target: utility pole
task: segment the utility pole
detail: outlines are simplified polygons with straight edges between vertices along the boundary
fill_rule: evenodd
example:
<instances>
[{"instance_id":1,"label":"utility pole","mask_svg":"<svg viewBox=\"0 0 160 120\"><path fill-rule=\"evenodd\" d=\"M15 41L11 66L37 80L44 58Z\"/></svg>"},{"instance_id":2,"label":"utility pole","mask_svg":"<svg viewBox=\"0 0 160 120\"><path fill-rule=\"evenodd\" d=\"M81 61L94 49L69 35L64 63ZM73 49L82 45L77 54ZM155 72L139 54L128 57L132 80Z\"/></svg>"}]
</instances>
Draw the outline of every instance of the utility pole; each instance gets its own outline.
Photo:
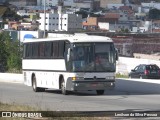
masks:
<instances>
[{"instance_id":1,"label":"utility pole","mask_svg":"<svg viewBox=\"0 0 160 120\"><path fill-rule=\"evenodd\" d=\"M58 14L60 14L60 28L62 31L62 11L64 3L64 1L62 0L58 0Z\"/></svg>"},{"instance_id":2,"label":"utility pole","mask_svg":"<svg viewBox=\"0 0 160 120\"><path fill-rule=\"evenodd\" d=\"M46 31L45 33L46 27L46 0L44 0L44 31L43 38L47 37L46 36Z\"/></svg>"}]
</instances>

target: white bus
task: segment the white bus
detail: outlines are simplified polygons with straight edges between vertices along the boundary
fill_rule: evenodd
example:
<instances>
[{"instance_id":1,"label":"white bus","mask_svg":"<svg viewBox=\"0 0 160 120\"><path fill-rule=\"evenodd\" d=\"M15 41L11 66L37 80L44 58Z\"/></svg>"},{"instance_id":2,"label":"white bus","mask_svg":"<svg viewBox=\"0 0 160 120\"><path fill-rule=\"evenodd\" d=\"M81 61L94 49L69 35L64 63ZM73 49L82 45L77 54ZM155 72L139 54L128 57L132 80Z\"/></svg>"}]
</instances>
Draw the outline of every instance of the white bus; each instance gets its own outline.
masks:
<instances>
[{"instance_id":1,"label":"white bus","mask_svg":"<svg viewBox=\"0 0 160 120\"><path fill-rule=\"evenodd\" d=\"M62 91L62 94L66 95L70 91L94 90L96 90L97 94L100 95L104 94L105 89L114 88L115 84L115 75L116 67L117 53L113 42L111 38L107 37L87 35L82 35L73 35L66 37L49 38L37 39L28 39L24 40L22 67L23 71L24 79L24 84L31 86L35 92L42 91L46 89L58 89Z\"/></svg>"}]
</instances>

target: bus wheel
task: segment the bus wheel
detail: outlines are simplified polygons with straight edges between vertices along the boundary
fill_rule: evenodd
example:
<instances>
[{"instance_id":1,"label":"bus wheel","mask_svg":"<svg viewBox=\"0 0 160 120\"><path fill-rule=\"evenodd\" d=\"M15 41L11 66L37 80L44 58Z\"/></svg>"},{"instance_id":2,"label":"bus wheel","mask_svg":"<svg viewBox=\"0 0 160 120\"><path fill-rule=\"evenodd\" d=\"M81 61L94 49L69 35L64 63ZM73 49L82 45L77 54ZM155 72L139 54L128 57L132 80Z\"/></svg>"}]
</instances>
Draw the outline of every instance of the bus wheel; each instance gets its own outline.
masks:
<instances>
[{"instance_id":1,"label":"bus wheel","mask_svg":"<svg viewBox=\"0 0 160 120\"><path fill-rule=\"evenodd\" d=\"M42 88L38 88L37 85L36 78L37 77L33 76L32 81L32 87L34 92L39 92L44 90L46 90Z\"/></svg>"},{"instance_id":2,"label":"bus wheel","mask_svg":"<svg viewBox=\"0 0 160 120\"><path fill-rule=\"evenodd\" d=\"M65 82L63 78L61 80L61 91L63 95L67 95L68 93L68 92L65 87Z\"/></svg>"},{"instance_id":3,"label":"bus wheel","mask_svg":"<svg viewBox=\"0 0 160 120\"><path fill-rule=\"evenodd\" d=\"M99 95L103 95L104 94L104 90L96 90L98 96Z\"/></svg>"}]
</instances>

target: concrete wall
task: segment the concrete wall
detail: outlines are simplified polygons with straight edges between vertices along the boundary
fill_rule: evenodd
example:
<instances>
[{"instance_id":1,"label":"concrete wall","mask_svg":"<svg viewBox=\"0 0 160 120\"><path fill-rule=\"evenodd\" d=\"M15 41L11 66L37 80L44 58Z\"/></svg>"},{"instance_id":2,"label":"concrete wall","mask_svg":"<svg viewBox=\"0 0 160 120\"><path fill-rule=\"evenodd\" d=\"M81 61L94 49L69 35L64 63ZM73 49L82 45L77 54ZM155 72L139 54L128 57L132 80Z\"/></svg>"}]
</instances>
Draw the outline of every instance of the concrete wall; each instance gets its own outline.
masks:
<instances>
[{"instance_id":1,"label":"concrete wall","mask_svg":"<svg viewBox=\"0 0 160 120\"><path fill-rule=\"evenodd\" d=\"M132 58L123 57L119 57L119 60L117 62L117 69L116 73L125 74L127 75L131 70L132 69L134 69L137 65L142 64L157 64L160 68L160 61L148 59L144 59Z\"/></svg>"},{"instance_id":2,"label":"concrete wall","mask_svg":"<svg viewBox=\"0 0 160 120\"><path fill-rule=\"evenodd\" d=\"M23 75L22 74L18 74L6 73L0 73L0 81L7 82L21 83L23 83Z\"/></svg>"},{"instance_id":3,"label":"concrete wall","mask_svg":"<svg viewBox=\"0 0 160 120\"><path fill-rule=\"evenodd\" d=\"M151 55L143 54L135 53L132 55L136 58L148 59L160 61L160 53L156 55Z\"/></svg>"}]
</instances>

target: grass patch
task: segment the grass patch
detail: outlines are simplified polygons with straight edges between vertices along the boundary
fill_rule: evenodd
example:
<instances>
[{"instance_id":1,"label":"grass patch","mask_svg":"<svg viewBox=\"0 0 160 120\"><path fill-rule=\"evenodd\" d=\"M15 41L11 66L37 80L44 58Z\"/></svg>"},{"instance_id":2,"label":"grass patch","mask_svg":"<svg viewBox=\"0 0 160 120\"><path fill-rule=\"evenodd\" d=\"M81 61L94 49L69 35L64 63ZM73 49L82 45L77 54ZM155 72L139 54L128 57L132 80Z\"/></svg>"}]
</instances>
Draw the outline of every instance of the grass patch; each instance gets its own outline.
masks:
<instances>
[{"instance_id":1,"label":"grass patch","mask_svg":"<svg viewBox=\"0 0 160 120\"><path fill-rule=\"evenodd\" d=\"M0 111L34 111L38 110L38 109L30 107L31 106L19 105L14 104L16 103L11 104L1 103L0 101Z\"/></svg>"},{"instance_id":2,"label":"grass patch","mask_svg":"<svg viewBox=\"0 0 160 120\"><path fill-rule=\"evenodd\" d=\"M30 106L21 105L17 105L14 103L10 104L2 103L0 101L0 111L5 112L8 111L8 112L15 111L35 111L38 109L34 108L30 107ZM0 120L26 120L26 118L21 118L15 117L15 118L1 117ZM1 115L1 112L0 113Z\"/></svg>"},{"instance_id":3,"label":"grass patch","mask_svg":"<svg viewBox=\"0 0 160 120\"><path fill-rule=\"evenodd\" d=\"M124 74L117 73L116 76L116 78L128 78L128 75L124 75Z\"/></svg>"},{"instance_id":4,"label":"grass patch","mask_svg":"<svg viewBox=\"0 0 160 120\"><path fill-rule=\"evenodd\" d=\"M70 115L72 117L62 117L66 115L65 114L64 115L62 111L62 115L58 117L56 117L58 115L55 115L55 117L50 117L36 118L17 118L19 117L11 118L0 118L0 120L110 120L110 118L108 117L86 117L88 116L84 117L75 117L74 114ZM40 112L42 111L35 108L28 106L22 105L18 105L14 103L12 104L1 103L0 101L0 111L6 112L6 111L10 112L15 111L19 112L28 111L34 111Z\"/></svg>"}]
</instances>

